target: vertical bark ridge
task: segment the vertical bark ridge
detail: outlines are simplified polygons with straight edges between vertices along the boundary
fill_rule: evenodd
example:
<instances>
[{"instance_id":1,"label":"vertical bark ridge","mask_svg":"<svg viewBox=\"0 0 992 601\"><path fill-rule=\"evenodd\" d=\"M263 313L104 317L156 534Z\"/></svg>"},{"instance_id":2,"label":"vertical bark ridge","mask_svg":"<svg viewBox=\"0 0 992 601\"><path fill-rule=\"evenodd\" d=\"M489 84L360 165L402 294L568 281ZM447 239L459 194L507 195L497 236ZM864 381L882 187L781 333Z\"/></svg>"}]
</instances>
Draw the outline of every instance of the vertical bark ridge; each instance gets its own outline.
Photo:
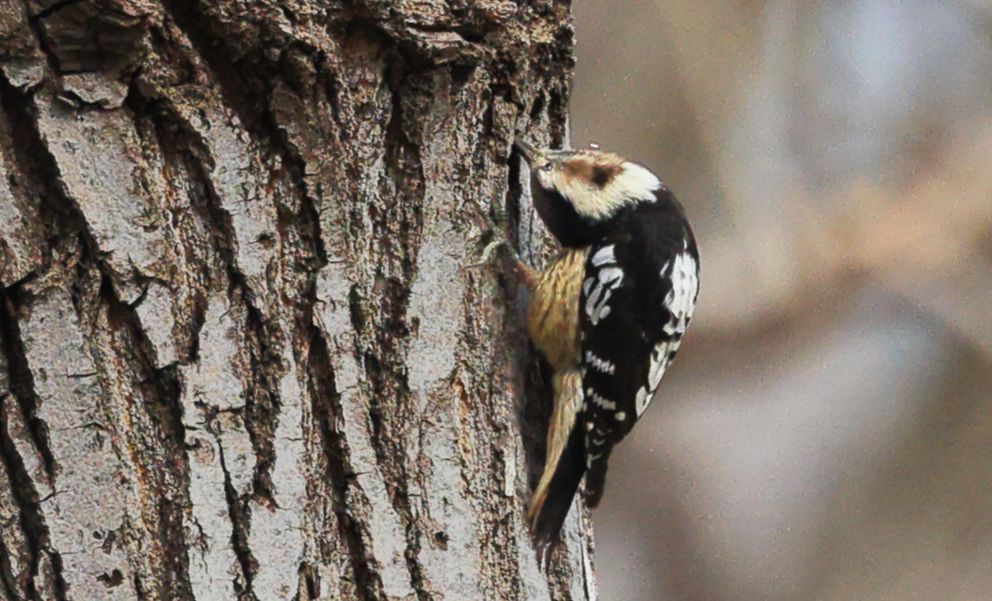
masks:
<instances>
[{"instance_id":1,"label":"vertical bark ridge","mask_svg":"<svg viewBox=\"0 0 992 601\"><path fill-rule=\"evenodd\" d=\"M61 171L39 131L28 127L40 110L25 96L19 97L15 89L8 87L21 129L19 137L24 159L34 161L31 173L45 179L37 184L43 191L48 214L61 216L62 228L58 235L78 243L76 250L64 249L64 259L72 264L63 275L71 286L74 310L90 331L109 335L107 345L91 344L93 360L114 372L120 364L124 373L116 392L109 390L108 380L101 381L109 402L102 407L110 424L117 424L115 418L125 416L125 424L114 441L119 456L134 467L132 482L137 483L142 515L128 516L136 521L135 528L146 531L161 547L154 555L162 559L162 565L147 566L147 579L158 592L187 589L180 513L184 478L181 423L176 417L178 384L171 369L157 367L156 353L131 305L119 299L112 281L117 274L100 257L101 251L80 207L70 195L71 187L63 180ZM115 571L103 580L109 587L118 587L121 576ZM68 376L86 378L101 376L101 370ZM126 399L133 394L147 401L136 406ZM142 545L143 535L136 535L130 543ZM89 303L85 298L88 287L93 293ZM160 454L157 448L160 443L165 447ZM133 302L140 303L142 295Z\"/></svg>"},{"instance_id":2,"label":"vertical bark ridge","mask_svg":"<svg viewBox=\"0 0 992 601\"><path fill-rule=\"evenodd\" d=\"M41 415L42 397L35 391L34 380L40 366L31 364L18 322L33 300L34 277L4 291L1 323L10 384L31 434L31 443L19 445L9 431L14 406L6 405L5 456L21 511L23 528L31 549L31 587L36 588L35 581L49 579L42 587L52 590L59 599L66 599L67 584L62 576L62 561L57 545L53 545L46 522L43 504L51 500L56 488L58 474L65 469L60 464L66 457L55 457L50 440L50 426ZM54 231L51 235L80 239L83 235L79 218L65 199L55 168L38 132L31 125L34 121L31 98L0 77L0 88L7 120L11 127L20 173L34 182L34 188L41 193L43 214L52 221ZM25 453L37 452L43 460L44 474L32 473L26 469ZM78 373L69 373L68 377L91 377L96 374L88 369ZM46 555L49 561L49 574L40 568ZM39 494L38 488L44 488L44 494Z\"/></svg>"},{"instance_id":3,"label":"vertical bark ridge","mask_svg":"<svg viewBox=\"0 0 992 601\"><path fill-rule=\"evenodd\" d=\"M246 506L239 492L234 486L231 474L224 457L224 444L219 435L215 434L215 439L217 444L219 465L224 475L224 490L227 503L228 515L232 525L231 532L231 545L240 569L240 578L235 578L233 583L235 592L239 598L257 599L252 589L252 582L257 569L257 563L251 552L247 537L250 526L250 517L246 511Z\"/></svg>"},{"instance_id":4,"label":"vertical bark ridge","mask_svg":"<svg viewBox=\"0 0 992 601\"><path fill-rule=\"evenodd\" d=\"M25 375L20 368L14 368L13 364L23 364L23 351L19 346L19 336L12 315L11 289L0 294L0 342L3 350L0 365L10 371L0 377L0 382L6 390L0 391L0 451L11 500L17 513L16 522L6 525L2 543L4 550L4 576L5 584L13 598L40 599L35 584L39 572L42 550L48 547L49 533L39 502L41 498L35 484L39 476L49 482L49 473L32 473L21 454L24 450L24 445L19 449L15 439L17 430L23 428L23 422L11 413L23 410L23 406L9 400L14 397L13 389L24 385L15 383ZM60 573L56 568L53 585L58 591L65 591ZM21 563L26 564L19 573L13 573L14 556ZM21 421L21 428L14 424Z\"/></svg>"},{"instance_id":5,"label":"vertical bark ridge","mask_svg":"<svg viewBox=\"0 0 992 601\"><path fill-rule=\"evenodd\" d=\"M327 472L333 491L333 510L337 517L337 528L346 546L351 578L355 585L355 592L362 601L382 597L382 584L371 564L371 554L367 548L368 532L352 517L353 505L358 500L351 491L355 474L348 461L349 453L346 440L340 433L340 396L337 390L329 349L323 335L316 326L311 326L310 354L309 358L310 380L315 401L315 415L322 427L323 458L327 461Z\"/></svg>"},{"instance_id":6,"label":"vertical bark ridge","mask_svg":"<svg viewBox=\"0 0 992 601\"><path fill-rule=\"evenodd\" d=\"M38 415L39 400L27 361L16 318L21 302L22 290L45 269L40 259L37 271L21 272L19 281L3 282L8 285L0 290L0 418L0 446L8 489L4 495L12 521L4 530L2 545L4 549L3 565L5 586L13 598L38 599L35 580L44 577L40 572L43 551L48 547L49 532L39 502L51 493L57 465L52 453L47 425ZM36 191L27 180L32 180L35 170L17 140L24 140L27 125L18 118L18 103L23 100L5 76L0 76L0 100L2 104L0 131L5 137L0 143L9 172L10 183L22 197L35 198ZM57 556L51 587L64 592ZM44 263L51 261L46 243ZM36 232L49 229L38 224ZM14 201L12 189L7 201ZM22 568L14 573L15 565Z\"/></svg>"},{"instance_id":7,"label":"vertical bark ridge","mask_svg":"<svg viewBox=\"0 0 992 601\"><path fill-rule=\"evenodd\" d=\"M42 199L59 192L53 188L48 177L50 166L44 159L44 153L37 158L32 151L38 149L36 134L30 127L30 117L27 97L23 94L4 77L0 76L0 103L3 109L4 131L10 135L9 143L4 144L6 150L12 153L12 166L22 178L22 185L30 194L39 196L39 218L50 224L45 230L50 238L55 234L51 231L65 227L66 214L56 209ZM44 475L50 487L56 466L48 440L47 425L39 419L36 412L39 402L33 383L31 372L27 365L14 315L16 299L25 284L37 277L38 273L30 273L24 280L11 284L4 292L4 306L0 308L4 316L0 321L3 335L11 393L17 400L28 426L33 447L43 460ZM26 182L39 182L36 187Z\"/></svg>"},{"instance_id":8,"label":"vertical bark ridge","mask_svg":"<svg viewBox=\"0 0 992 601\"><path fill-rule=\"evenodd\" d=\"M93 308L92 314L98 316L90 326L93 331L107 332L107 344L94 344L92 353L99 363L121 365L118 377L108 378L104 386L110 388L115 381L118 412L108 412L110 420L123 416L125 425L119 436L125 447L120 453L128 455L138 483L144 532L133 535L145 539L137 544L151 552L143 569L133 574L139 599L143 597L142 590L159 597L191 595L184 527L183 508L188 506L189 471L184 447L186 435L182 419L180 377L175 365L157 367L155 350L134 307L121 301L114 291L109 277L104 273L99 291L100 309ZM114 354L103 354L103 348L114 349ZM107 368L108 375L114 375L114 368Z\"/></svg>"},{"instance_id":9,"label":"vertical bark ridge","mask_svg":"<svg viewBox=\"0 0 992 601\"><path fill-rule=\"evenodd\" d=\"M279 371L278 350L271 348L268 320L254 302L255 294L237 264L237 237L231 216L220 201L209 172L212 155L202 139L172 107L164 103L161 107L163 114L158 117L157 128L168 158L183 164L182 171L190 177L195 197L192 202L199 210L211 240L211 244L217 267L209 269L212 290L207 292L208 298L223 295L227 304L238 308L247 359L242 379L241 404L234 410L240 415L253 449L254 460L252 487L236 486L225 456L226 440L220 433L227 428L216 420L218 408L204 408L204 428L212 434L216 445L218 466L224 477L223 496L230 521L230 545L238 564L238 573L232 581L235 593L254 599L252 585L257 565L247 541L251 517L248 501L252 493L271 497L271 485L263 458L271 456L268 433L274 428L270 419L265 419L274 400L269 394L274 391L272 371Z\"/></svg>"},{"instance_id":10,"label":"vertical bark ridge","mask_svg":"<svg viewBox=\"0 0 992 601\"><path fill-rule=\"evenodd\" d=\"M43 6L30 23L47 60L45 81L33 88L7 76L17 118L25 117L33 150L18 160L35 171L30 184L44 191L43 211L55 217L50 258L18 268L30 293L13 317L32 325L26 373L33 378L51 340L40 338L38 317L63 316L67 302L77 320L59 349L83 367L76 378L90 395L99 389L100 425L130 500L120 528L100 534L126 550L127 566L97 574L99 599L152 597L284 599L587 598L575 585L587 544L575 521L569 547L541 574L522 519L533 430L529 404L542 393L520 375L532 369L524 338L504 303L517 297L484 271L463 269L474 258L476 225L465 203L502 205L527 249L543 245L541 230L519 226L531 212L508 148L519 130L537 127L562 140L572 40L566 3L486 0L466 6L431 1L416 9L375 2L310 3L293 0L137 3L122 0L70 1ZM47 385L37 406L57 408L65 387ZM40 550L36 573L62 563ZM62 590L73 596L89 585L75 576ZM0 569L6 587L15 577Z\"/></svg>"},{"instance_id":11,"label":"vertical bark ridge","mask_svg":"<svg viewBox=\"0 0 992 601\"><path fill-rule=\"evenodd\" d=\"M31 474L31 480L41 480L49 489L57 469L56 463L51 451L47 425L37 415L39 400L34 388L31 372L27 364L15 317L18 305L17 298L19 287L12 287L0 292L0 338L5 359L6 372L5 377L9 398L5 401L5 405L11 405L9 411L17 411L19 415L18 420L27 426L25 433L32 452L39 458L36 473Z\"/></svg>"}]
</instances>

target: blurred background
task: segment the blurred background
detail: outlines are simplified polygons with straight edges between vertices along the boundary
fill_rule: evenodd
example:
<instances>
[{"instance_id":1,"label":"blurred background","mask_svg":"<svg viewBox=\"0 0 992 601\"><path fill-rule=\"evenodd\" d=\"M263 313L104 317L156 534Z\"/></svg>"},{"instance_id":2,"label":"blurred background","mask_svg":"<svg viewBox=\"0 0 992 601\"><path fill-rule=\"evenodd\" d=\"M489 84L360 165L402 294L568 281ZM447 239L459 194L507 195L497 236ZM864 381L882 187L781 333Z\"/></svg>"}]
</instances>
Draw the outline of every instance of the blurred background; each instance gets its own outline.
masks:
<instances>
[{"instance_id":1,"label":"blurred background","mask_svg":"<svg viewBox=\"0 0 992 601\"><path fill-rule=\"evenodd\" d=\"M702 256L701 303L686 342L643 423L614 454L604 505L594 513L602 600L689 601L992 600L992 4L975 0L847 0L815 1L575 0L578 64L571 107L573 146L595 143L653 167L681 198L696 229Z\"/></svg>"}]
</instances>

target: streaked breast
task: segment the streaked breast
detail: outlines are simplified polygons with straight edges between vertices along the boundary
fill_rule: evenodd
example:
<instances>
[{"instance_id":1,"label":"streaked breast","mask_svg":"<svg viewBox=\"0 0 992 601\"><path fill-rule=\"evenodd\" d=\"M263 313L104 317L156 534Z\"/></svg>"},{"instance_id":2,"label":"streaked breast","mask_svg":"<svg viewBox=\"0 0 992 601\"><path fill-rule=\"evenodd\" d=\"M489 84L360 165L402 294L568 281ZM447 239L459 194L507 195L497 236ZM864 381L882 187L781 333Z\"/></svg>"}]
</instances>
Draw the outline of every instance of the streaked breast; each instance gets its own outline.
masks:
<instances>
[{"instance_id":1,"label":"streaked breast","mask_svg":"<svg viewBox=\"0 0 992 601\"><path fill-rule=\"evenodd\" d=\"M579 308L581 285L584 279L586 258L589 248L563 250L540 276L529 307L528 328L532 341L555 370L561 370L577 364L580 360L579 335Z\"/></svg>"}]
</instances>

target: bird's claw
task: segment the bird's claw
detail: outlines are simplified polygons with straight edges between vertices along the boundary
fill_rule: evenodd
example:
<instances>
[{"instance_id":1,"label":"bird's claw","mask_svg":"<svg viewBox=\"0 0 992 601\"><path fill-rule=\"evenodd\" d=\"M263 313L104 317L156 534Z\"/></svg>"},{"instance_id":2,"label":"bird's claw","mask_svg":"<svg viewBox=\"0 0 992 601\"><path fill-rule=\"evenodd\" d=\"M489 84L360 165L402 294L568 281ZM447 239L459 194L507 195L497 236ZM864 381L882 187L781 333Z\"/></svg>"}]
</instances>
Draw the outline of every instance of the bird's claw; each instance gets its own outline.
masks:
<instances>
[{"instance_id":1,"label":"bird's claw","mask_svg":"<svg viewBox=\"0 0 992 601\"><path fill-rule=\"evenodd\" d=\"M479 255L479 260L466 266L472 268L477 268L487 266L492 260L501 247L509 248L509 243L507 239L501 235L497 234L486 244Z\"/></svg>"},{"instance_id":2,"label":"bird's claw","mask_svg":"<svg viewBox=\"0 0 992 601\"><path fill-rule=\"evenodd\" d=\"M467 268L478 268L487 266L497 257L500 251L507 253L513 260L519 262L519 256L505 233L505 229L509 226L509 219L507 214L504 210L490 209L494 213L491 218L478 204L472 204L477 222L481 230L479 234L473 237L474 241L478 244L485 243L477 261L466 265Z\"/></svg>"}]
</instances>

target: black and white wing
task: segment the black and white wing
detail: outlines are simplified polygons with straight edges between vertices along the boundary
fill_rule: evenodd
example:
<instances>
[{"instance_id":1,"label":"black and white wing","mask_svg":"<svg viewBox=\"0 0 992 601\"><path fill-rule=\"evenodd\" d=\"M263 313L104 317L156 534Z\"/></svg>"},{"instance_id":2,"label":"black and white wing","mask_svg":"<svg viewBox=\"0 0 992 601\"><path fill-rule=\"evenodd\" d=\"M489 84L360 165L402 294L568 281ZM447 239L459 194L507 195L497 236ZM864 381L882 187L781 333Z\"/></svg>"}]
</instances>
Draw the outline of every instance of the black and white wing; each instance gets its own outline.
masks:
<instances>
[{"instance_id":1,"label":"black and white wing","mask_svg":"<svg viewBox=\"0 0 992 601\"><path fill-rule=\"evenodd\" d=\"M691 233L686 230L677 237L652 241L648 246L630 238L606 239L592 246L588 254L580 304L584 404L582 424L585 429L586 493L588 506L595 507L601 498L608 460L612 447L628 433L650 403L665 371L674 357L694 311L698 290L698 257Z\"/></svg>"}]
</instances>

